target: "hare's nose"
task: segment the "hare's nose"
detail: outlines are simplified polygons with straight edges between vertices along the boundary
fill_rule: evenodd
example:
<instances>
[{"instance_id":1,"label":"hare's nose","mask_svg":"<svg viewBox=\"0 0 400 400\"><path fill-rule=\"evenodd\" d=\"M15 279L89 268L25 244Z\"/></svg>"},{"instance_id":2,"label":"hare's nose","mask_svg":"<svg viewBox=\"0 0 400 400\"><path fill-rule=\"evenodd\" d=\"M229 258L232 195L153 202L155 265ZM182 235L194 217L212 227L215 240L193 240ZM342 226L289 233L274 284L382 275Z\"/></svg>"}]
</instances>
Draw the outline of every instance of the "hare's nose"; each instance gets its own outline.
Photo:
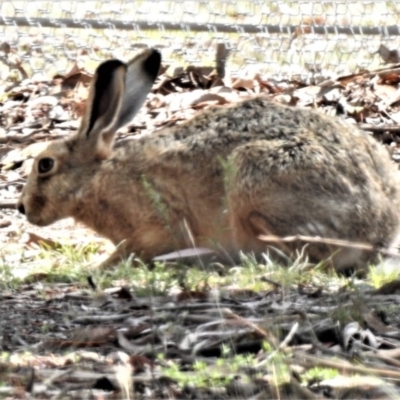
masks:
<instances>
[{"instance_id":1,"label":"hare's nose","mask_svg":"<svg viewBox=\"0 0 400 400\"><path fill-rule=\"evenodd\" d=\"M25 208L23 204L21 202L18 206L17 204L17 208L20 213L25 215Z\"/></svg>"}]
</instances>

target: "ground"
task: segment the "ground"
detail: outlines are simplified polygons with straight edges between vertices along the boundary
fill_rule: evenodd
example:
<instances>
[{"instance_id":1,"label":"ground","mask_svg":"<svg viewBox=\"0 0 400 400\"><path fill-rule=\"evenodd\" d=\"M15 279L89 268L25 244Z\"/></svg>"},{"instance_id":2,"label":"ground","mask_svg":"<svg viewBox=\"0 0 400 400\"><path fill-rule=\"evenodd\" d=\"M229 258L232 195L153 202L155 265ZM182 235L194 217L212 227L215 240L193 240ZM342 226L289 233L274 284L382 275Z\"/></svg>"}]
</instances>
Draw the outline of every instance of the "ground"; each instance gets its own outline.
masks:
<instances>
[{"instance_id":1,"label":"ground","mask_svg":"<svg viewBox=\"0 0 400 400\"><path fill-rule=\"evenodd\" d=\"M0 103L0 239L0 397L5 398L120 398L254 398L343 398L399 397L400 335L399 291L400 283L397 271L386 272L367 266L364 278L340 276L321 265L311 266L301 257L284 266L257 262L250 257L244 257L242 263L234 266L195 264L189 267L178 261L133 267L126 261L113 271L99 272L95 267L113 247L108 242L70 220L42 228L31 226L14 208L32 158L50 139L67 135L77 127L76 119L82 114L89 79L84 70L75 75L38 82L33 79L9 85ZM322 111L352 120L387 145L396 161L398 144L399 95L397 89L400 79L397 65L383 69L337 78L329 84L317 80L301 84L297 82L278 82L263 76L235 77L225 84L208 69L197 68L189 72L167 69L160 77L143 110L129 127L119 131L118 139L150 132L155 129L185 120L206 107L225 104L247 95L261 92L277 101L300 106L318 106Z\"/></svg>"}]
</instances>

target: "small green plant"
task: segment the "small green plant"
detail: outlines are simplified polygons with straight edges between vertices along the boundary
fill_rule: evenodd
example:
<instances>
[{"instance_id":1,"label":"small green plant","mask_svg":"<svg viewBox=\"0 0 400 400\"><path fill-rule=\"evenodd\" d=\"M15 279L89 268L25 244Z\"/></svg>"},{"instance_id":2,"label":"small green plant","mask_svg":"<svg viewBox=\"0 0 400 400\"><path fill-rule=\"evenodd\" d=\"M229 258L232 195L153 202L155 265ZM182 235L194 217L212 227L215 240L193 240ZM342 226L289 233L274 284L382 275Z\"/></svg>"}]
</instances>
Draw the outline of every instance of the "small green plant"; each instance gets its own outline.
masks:
<instances>
[{"instance_id":1,"label":"small green plant","mask_svg":"<svg viewBox=\"0 0 400 400\"><path fill-rule=\"evenodd\" d=\"M265 353L270 353L274 350L270 343L266 341L263 341L262 344L262 348Z\"/></svg>"},{"instance_id":2,"label":"small green plant","mask_svg":"<svg viewBox=\"0 0 400 400\"><path fill-rule=\"evenodd\" d=\"M224 344L222 344L221 349L221 354L224 359L229 357L231 353L231 349L228 345Z\"/></svg>"},{"instance_id":3,"label":"small green plant","mask_svg":"<svg viewBox=\"0 0 400 400\"><path fill-rule=\"evenodd\" d=\"M195 363L193 365L193 369L198 372L205 372L207 369L207 364L205 362L199 361L195 361Z\"/></svg>"},{"instance_id":4,"label":"small green plant","mask_svg":"<svg viewBox=\"0 0 400 400\"><path fill-rule=\"evenodd\" d=\"M339 373L336 369L319 367L315 367L310 369L305 373L303 375L304 380L309 381L320 381L329 379L333 379L339 375Z\"/></svg>"},{"instance_id":5,"label":"small green plant","mask_svg":"<svg viewBox=\"0 0 400 400\"><path fill-rule=\"evenodd\" d=\"M281 352L273 352L269 360L269 364L268 369L270 369L272 373L273 381L276 387L278 387L282 384L286 382L290 381L290 377L291 373L287 363L285 361L286 356Z\"/></svg>"},{"instance_id":6,"label":"small green plant","mask_svg":"<svg viewBox=\"0 0 400 400\"><path fill-rule=\"evenodd\" d=\"M16 287L20 282L20 280L14 276L12 269L9 264L2 262L0 264L0 289L4 290L5 289L12 289Z\"/></svg>"},{"instance_id":7,"label":"small green plant","mask_svg":"<svg viewBox=\"0 0 400 400\"><path fill-rule=\"evenodd\" d=\"M255 359L254 355L250 354L244 355L240 354L242 355L237 355L230 359L228 365L231 371L233 372L237 372L241 370L242 368L247 367L245 368L252 367L256 367L257 363L256 359Z\"/></svg>"},{"instance_id":8,"label":"small green plant","mask_svg":"<svg viewBox=\"0 0 400 400\"><path fill-rule=\"evenodd\" d=\"M232 380L238 372L242 371L244 368L255 367L257 363L256 359L254 355L236 355L232 357L222 357L216 360L215 366L211 366L202 361L197 361L193 364L192 371L182 371L177 363L169 361L167 367L162 368L163 374L176 381L179 386L191 385L197 387L215 387L224 386ZM226 354L230 353L225 345L225 351L223 348L221 353ZM159 354L158 359L165 363L164 357Z\"/></svg>"},{"instance_id":9,"label":"small green plant","mask_svg":"<svg viewBox=\"0 0 400 400\"><path fill-rule=\"evenodd\" d=\"M372 286L376 288L379 288L385 284L391 282L400 278L400 272L399 268L392 268L381 266L370 266L368 274L367 279Z\"/></svg>"},{"instance_id":10,"label":"small green plant","mask_svg":"<svg viewBox=\"0 0 400 400\"><path fill-rule=\"evenodd\" d=\"M154 295L163 295L168 294L171 289L178 286L178 281L173 269L169 269L162 263L155 263L151 269L148 265L144 265L135 272L135 281L133 282L135 294L138 296L145 295L143 296Z\"/></svg>"}]
</instances>

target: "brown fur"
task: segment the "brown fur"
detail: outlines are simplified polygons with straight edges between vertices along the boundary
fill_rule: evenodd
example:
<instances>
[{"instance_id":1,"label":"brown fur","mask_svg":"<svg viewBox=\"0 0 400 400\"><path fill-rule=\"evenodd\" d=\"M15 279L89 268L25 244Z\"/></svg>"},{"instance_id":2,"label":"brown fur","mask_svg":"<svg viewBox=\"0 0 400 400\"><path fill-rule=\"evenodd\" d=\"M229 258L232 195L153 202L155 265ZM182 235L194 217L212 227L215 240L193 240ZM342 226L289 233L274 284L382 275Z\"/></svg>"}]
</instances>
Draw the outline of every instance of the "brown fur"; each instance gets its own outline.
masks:
<instances>
[{"instance_id":1,"label":"brown fur","mask_svg":"<svg viewBox=\"0 0 400 400\"><path fill-rule=\"evenodd\" d=\"M101 148L101 154L92 151L82 137L82 130L67 140L51 143L46 151L37 157L20 200L29 221L38 225L47 225L66 217L72 217L109 239L116 245L125 242L102 266L112 264L132 252L147 260L164 253L193 246L211 247L236 259L239 251L262 253L267 246L256 237L261 234L318 236L367 243L377 246L389 246L397 234L399 225L399 184L396 170L386 150L367 135L341 121L311 110L284 106L259 97L230 106L211 109L180 125L138 139L126 141L111 152L109 135L105 147L99 144L101 137L90 139L90 148ZM354 250L341 252L334 257L334 265L340 269L365 262L369 255ZM56 166L48 178L38 177L38 161L48 156L55 160ZM312 245L308 251L310 258L317 261L331 256L332 248L322 245Z\"/></svg>"}]
</instances>

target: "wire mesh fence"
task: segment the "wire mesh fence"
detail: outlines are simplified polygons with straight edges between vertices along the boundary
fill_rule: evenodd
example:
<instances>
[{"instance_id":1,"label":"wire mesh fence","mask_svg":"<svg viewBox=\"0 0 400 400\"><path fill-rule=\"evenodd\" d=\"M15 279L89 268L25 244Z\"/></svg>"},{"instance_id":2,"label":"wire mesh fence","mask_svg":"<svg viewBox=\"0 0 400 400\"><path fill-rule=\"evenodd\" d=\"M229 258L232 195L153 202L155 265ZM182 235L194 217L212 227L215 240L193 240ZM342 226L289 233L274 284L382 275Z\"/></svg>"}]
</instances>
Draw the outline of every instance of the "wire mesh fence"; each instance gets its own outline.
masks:
<instances>
[{"instance_id":1,"label":"wire mesh fence","mask_svg":"<svg viewBox=\"0 0 400 400\"><path fill-rule=\"evenodd\" d=\"M382 43L389 49L400 47L400 1L360 1L348 0L326 1L280 0L276 1L214 0L145 0L129 1L113 0L39 1L35 0L17 1L3 0L0 4L0 68L1 78L15 70L11 56L19 58L27 74L64 72L75 62L83 63L91 71L100 60L112 57L128 59L141 47L152 46L161 48L165 62L201 65L212 65L215 60L215 50L218 43L223 43L230 52L228 67L234 75L238 70L246 73L265 72L283 77L292 76L302 77L312 74L349 73L361 68L371 68L379 66L383 61L379 50Z\"/></svg>"}]
</instances>

